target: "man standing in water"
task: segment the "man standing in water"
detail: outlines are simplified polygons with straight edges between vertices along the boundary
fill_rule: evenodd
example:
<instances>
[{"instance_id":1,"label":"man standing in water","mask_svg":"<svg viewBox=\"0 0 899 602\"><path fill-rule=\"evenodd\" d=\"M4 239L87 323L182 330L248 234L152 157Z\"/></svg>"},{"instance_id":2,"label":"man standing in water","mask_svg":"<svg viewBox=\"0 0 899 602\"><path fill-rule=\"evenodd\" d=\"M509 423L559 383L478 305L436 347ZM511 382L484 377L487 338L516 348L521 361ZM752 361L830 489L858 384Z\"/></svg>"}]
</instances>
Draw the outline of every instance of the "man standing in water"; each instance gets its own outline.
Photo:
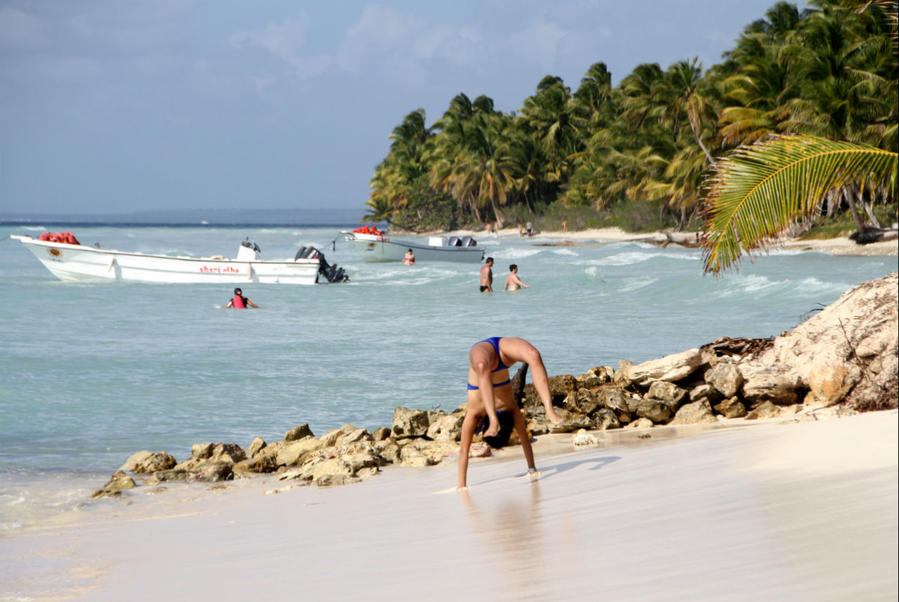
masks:
<instances>
[{"instance_id":1,"label":"man standing in water","mask_svg":"<svg viewBox=\"0 0 899 602\"><path fill-rule=\"evenodd\" d=\"M510 337L492 337L476 343L469 351L470 365L468 379L467 408L462 427L458 466L458 488L463 489L467 487L467 471L470 448L475 431L485 416L490 422L483 439L489 444L498 433L501 425L496 411L511 413L514 428L519 437L530 473L536 473L533 453L523 416L514 397L508 369L517 362L527 363L531 371L533 383L543 404L547 419L556 424L564 422L554 411L548 383L548 376L539 351L525 339Z\"/></svg>"},{"instance_id":2,"label":"man standing in water","mask_svg":"<svg viewBox=\"0 0 899 602\"><path fill-rule=\"evenodd\" d=\"M504 290L511 291L517 291L520 287L528 288L528 285L523 282L518 276L518 266L514 264L509 265L510 273L505 280Z\"/></svg>"},{"instance_id":3,"label":"man standing in water","mask_svg":"<svg viewBox=\"0 0 899 602\"><path fill-rule=\"evenodd\" d=\"M480 292L484 293L487 292L493 292L492 285L493 278L492 269L494 262L492 257L488 257L480 270Z\"/></svg>"}]
</instances>

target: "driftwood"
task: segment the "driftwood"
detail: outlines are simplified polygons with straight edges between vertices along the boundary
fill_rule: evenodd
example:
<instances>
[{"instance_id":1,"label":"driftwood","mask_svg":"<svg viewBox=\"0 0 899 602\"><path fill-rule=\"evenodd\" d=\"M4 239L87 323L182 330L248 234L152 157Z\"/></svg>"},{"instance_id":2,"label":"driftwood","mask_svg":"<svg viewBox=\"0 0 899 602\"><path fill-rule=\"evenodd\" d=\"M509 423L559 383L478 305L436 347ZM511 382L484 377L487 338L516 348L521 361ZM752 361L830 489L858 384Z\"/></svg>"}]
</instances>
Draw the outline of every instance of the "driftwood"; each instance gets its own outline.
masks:
<instances>
[{"instance_id":1,"label":"driftwood","mask_svg":"<svg viewBox=\"0 0 899 602\"><path fill-rule=\"evenodd\" d=\"M772 346L774 341L774 337L764 338L742 338L720 337L712 342L702 347L701 351L714 353L717 358L726 355L736 355L742 357L757 354Z\"/></svg>"}]
</instances>

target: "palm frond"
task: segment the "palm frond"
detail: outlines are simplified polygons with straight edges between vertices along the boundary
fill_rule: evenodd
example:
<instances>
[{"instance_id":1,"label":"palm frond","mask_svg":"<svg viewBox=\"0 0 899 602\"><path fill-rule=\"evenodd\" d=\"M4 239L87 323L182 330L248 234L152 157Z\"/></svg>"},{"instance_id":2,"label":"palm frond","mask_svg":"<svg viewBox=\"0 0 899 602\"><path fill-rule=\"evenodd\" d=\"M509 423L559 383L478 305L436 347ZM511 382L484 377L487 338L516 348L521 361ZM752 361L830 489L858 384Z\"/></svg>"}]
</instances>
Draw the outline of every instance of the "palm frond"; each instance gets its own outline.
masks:
<instances>
[{"instance_id":1,"label":"palm frond","mask_svg":"<svg viewBox=\"0 0 899 602\"><path fill-rule=\"evenodd\" d=\"M704 271L717 274L735 265L743 254L766 245L798 218L812 214L826 193L852 183L862 186L886 183L892 196L896 192L897 153L867 146L807 136L779 136L748 146L740 147L715 165L707 182L709 189L705 210Z\"/></svg>"}]
</instances>

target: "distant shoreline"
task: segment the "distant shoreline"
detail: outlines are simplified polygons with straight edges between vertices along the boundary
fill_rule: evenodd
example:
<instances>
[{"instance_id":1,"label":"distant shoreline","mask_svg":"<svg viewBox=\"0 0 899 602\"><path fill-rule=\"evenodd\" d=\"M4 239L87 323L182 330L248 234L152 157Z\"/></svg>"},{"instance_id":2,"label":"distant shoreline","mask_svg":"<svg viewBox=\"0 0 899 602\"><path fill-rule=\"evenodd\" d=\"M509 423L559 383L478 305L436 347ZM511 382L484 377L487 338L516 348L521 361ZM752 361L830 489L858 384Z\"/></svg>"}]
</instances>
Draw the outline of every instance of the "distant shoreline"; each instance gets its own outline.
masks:
<instances>
[{"instance_id":1,"label":"distant shoreline","mask_svg":"<svg viewBox=\"0 0 899 602\"><path fill-rule=\"evenodd\" d=\"M617 227L607 227L565 232L559 231L543 231L535 233L531 238L551 239L561 246L567 243L573 244L625 242L643 242L660 245L673 244L690 246L696 235L696 232L675 232L657 231L634 233L625 231ZM800 251L816 251L845 256L899 256L899 240L895 239L863 245L859 245L847 237L838 237L829 239L793 239L770 245L770 249L782 249ZM421 236L431 235L452 236L471 236L478 240L487 240L495 236L483 230L457 230L448 232L421 233ZM497 232L496 238L518 237L517 229L508 227ZM764 254L764 250L760 250L754 254ZM414 233L402 233L410 235Z\"/></svg>"},{"instance_id":2,"label":"distant shoreline","mask_svg":"<svg viewBox=\"0 0 899 602\"><path fill-rule=\"evenodd\" d=\"M290 227L315 227L352 228L357 226L353 223L337 222L280 222L276 223L260 222L162 222L106 221L45 220L0 220L0 226L27 226L31 227L52 225L53 226L80 227L134 227L139 228L160 227L183 228L239 228L252 227L267 228Z\"/></svg>"}]
</instances>

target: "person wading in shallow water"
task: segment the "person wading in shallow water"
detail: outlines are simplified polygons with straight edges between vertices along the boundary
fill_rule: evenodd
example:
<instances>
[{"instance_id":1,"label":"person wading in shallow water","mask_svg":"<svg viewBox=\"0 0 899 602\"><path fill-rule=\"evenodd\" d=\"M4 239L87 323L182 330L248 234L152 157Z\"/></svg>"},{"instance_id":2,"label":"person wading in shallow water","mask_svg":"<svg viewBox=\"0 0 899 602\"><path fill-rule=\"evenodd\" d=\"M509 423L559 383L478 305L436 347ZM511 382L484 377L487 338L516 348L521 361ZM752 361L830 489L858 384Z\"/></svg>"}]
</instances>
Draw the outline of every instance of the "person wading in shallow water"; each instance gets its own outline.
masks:
<instances>
[{"instance_id":1,"label":"person wading in shallow water","mask_svg":"<svg viewBox=\"0 0 899 602\"><path fill-rule=\"evenodd\" d=\"M489 292L493 292L492 285L493 278L492 267L494 263L494 259L492 257L488 257L485 261L485 265L480 268L480 284L479 288L481 293Z\"/></svg>"},{"instance_id":2,"label":"person wading in shallow water","mask_svg":"<svg viewBox=\"0 0 899 602\"><path fill-rule=\"evenodd\" d=\"M504 290L511 291L517 291L520 287L528 288L530 287L521 280L518 275L518 267L515 263L509 266L510 272L505 281Z\"/></svg>"},{"instance_id":3,"label":"person wading in shallow water","mask_svg":"<svg viewBox=\"0 0 899 602\"><path fill-rule=\"evenodd\" d=\"M467 472L470 447L476 430L486 415L489 424L483 438L488 444L499 443L496 438L502 428L498 412L511 416L512 424L519 437L530 473L536 473L534 458L524 419L514 398L508 369L517 362L525 362L531 370L533 383L543 404L547 419L556 425L564 421L557 415L552 405L547 373L540 352L530 343L524 339L511 337L492 337L476 343L469 351L470 362L467 391L467 407L462 427L458 466L458 489L467 488Z\"/></svg>"},{"instance_id":4,"label":"person wading in shallow water","mask_svg":"<svg viewBox=\"0 0 899 602\"><path fill-rule=\"evenodd\" d=\"M227 303L224 307L225 308L245 309L249 307L258 308L260 307L241 294L242 290L239 288L234 288L234 296Z\"/></svg>"}]
</instances>

